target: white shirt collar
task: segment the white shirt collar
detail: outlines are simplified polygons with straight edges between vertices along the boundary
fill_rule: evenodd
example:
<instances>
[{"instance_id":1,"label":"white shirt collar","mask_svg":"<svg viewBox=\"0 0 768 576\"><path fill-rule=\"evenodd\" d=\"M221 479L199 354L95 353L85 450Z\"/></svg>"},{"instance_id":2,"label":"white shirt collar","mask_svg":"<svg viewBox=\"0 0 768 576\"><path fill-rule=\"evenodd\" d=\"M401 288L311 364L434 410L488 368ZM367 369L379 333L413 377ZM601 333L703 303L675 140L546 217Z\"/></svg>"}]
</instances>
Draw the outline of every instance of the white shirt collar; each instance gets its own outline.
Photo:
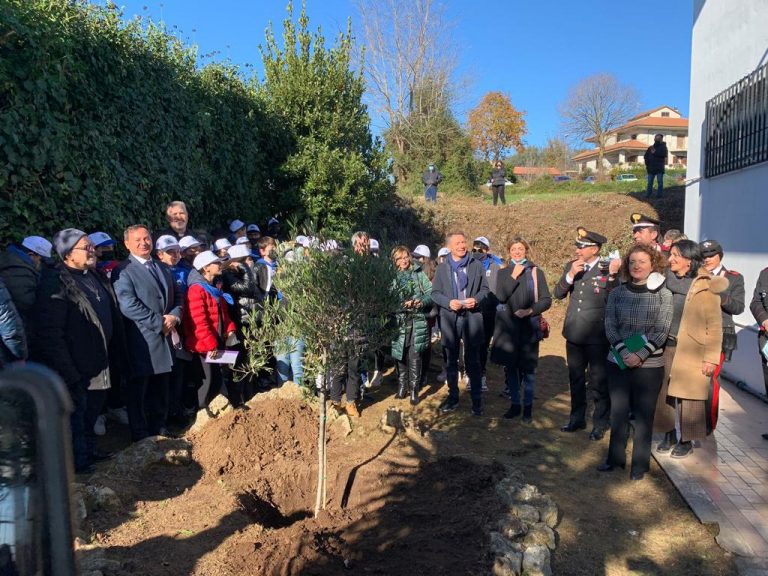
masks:
<instances>
[{"instance_id":1,"label":"white shirt collar","mask_svg":"<svg viewBox=\"0 0 768 576\"><path fill-rule=\"evenodd\" d=\"M718 267L711 272L713 276L720 275L723 269L723 265L721 263Z\"/></svg>"}]
</instances>

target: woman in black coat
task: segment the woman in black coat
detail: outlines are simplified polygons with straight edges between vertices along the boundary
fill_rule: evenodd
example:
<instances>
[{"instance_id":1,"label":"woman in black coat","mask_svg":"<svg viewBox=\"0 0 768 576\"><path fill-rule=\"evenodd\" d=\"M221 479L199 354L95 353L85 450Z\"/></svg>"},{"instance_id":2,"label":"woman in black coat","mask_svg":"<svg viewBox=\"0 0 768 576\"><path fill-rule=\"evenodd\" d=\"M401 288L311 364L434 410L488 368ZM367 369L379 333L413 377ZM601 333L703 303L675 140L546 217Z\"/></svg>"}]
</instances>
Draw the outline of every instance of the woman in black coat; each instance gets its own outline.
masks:
<instances>
[{"instance_id":1,"label":"woman in black coat","mask_svg":"<svg viewBox=\"0 0 768 576\"><path fill-rule=\"evenodd\" d=\"M532 407L535 382L535 371L538 363L539 343L543 336L539 328L542 313L551 307L551 298L543 271L526 258L530 251L529 244L519 236L512 239L508 246L510 260L507 266L499 271L496 296L503 308L497 313L490 360L505 367L507 390L511 400L511 406L504 418L514 418L523 413L523 420L529 423L532 419ZM520 389L521 383L524 391L521 406Z\"/></svg>"},{"instance_id":2,"label":"woman in black coat","mask_svg":"<svg viewBox=\"0 0 768 576\"><path fill-rule=\"evenodd\" d=\"M493 206L497 205L497 201L500 200L502 205L505 205L505 196L506 172L503 163L499 160L497 160L491 175L491 183L493 195Z\"/></svg>"}]
</instances>

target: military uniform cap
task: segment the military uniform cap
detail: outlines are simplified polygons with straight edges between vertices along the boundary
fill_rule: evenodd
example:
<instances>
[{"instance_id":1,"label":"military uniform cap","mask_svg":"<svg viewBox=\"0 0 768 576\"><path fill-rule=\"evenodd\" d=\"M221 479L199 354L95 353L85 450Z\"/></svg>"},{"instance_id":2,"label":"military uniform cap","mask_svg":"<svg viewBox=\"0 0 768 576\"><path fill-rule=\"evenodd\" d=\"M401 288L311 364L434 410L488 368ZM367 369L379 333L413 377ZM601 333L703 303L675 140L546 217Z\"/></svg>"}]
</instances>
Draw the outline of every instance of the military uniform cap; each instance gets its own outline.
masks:
<instances>
[{"instance_id":1,"label":"military uniform cap","mask_svg":"<svg viewBox=\"0 0 768 576\"><path fill-rule=\"evenodd\" d=\"M717 254L722 255L723 251L722 247L718 241L714 240L705 240L699 244L702 256L707 257L713 256Z\"/></svg>"},{"instance_id":2,"label":"military uniform cap","mask_svg":"<svg viewBox=\"0 0 768 576\"><path fill-rule=\"evenodd\" d=\"M575 243L577 247L582 248L589 246L600 246L607 242L607 238L595 232L589 231L585 228L580 226L576 229L577 233L577 237Z\"/></svg>"},{"instance_id":3,"label":"military uniform cap","mask_svg":"<svg viewBox=\"0 0 768 576\"><path fill-rule=\"evenodd\" d=\"M633 230L649 227L656 226L660 226L661 222L660 221L645 215L636 212L631 214L630 219L633 226Z\"/></svg>"}]
</instances>

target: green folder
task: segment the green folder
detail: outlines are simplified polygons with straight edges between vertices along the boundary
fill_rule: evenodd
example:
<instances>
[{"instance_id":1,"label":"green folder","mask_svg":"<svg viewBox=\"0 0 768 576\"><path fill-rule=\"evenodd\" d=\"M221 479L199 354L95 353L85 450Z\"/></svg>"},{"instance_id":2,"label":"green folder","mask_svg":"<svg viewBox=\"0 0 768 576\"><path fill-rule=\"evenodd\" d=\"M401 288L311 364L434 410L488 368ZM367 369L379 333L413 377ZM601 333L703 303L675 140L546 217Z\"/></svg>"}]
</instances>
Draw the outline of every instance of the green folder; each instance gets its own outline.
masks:
<instances>
[{"instance_id":1,"label":"green folder","mask_svg":"<svg viewBox=\"0 0 768 576\"><path fill-rule=\"evenodd\" d=\"M647 342L647 340L642 334L635 334L624 340L624 344L628 351L632 353L636 353L643 348ZM611 347L611 351L619 368L623 370L627 368L621 356L614 347Z\"/></svg>"}]
</instances>

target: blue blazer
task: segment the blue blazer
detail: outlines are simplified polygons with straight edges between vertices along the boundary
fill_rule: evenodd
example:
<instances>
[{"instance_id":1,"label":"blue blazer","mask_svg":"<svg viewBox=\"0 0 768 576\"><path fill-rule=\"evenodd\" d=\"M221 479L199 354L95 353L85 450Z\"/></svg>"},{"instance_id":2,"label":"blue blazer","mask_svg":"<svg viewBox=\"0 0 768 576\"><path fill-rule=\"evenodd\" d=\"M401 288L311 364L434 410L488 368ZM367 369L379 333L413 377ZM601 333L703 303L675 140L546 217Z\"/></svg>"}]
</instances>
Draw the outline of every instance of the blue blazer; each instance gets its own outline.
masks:
<instances>
[{"instance_id":1,"label":"blue blazer","mask_svg":"<svg viewBox=\"0 0 768 576\"><path fill-rule=\"evenodd\" d=\"M433 282L432 293L432 301L440 307L440 325L443 345L450 347L458 346L458 336L456 332L456 322L459 314L464 315L467 323L465 338L465 346L476 347L481 347L484 340L483 305L489 293L489 288L483 264L471 257L467 268L468 284L465 295L476 299L477 305L472 311L466 310L458 313L449 309L449 301L457 298L457 288L452 276L450 265L446 262L438 265Z\"/></svg>"},{"instance_id":2,"label":"blue blazer","mask_svg":"<svg viewBox=\"0 0 768 576\"><path fill-rule=\"evenodd\" d=\"M174 358L171 347L170 338L162 334L163 316L169 314L181 319L182 309L182 295L168 267L155 260L162 286L157 282L148 269L131 255L113 270L111 278L120 309L126 320L125 326L128 360L132 376L140 377L166 373L172 370Z\"/></svg>"}]
</instances>

